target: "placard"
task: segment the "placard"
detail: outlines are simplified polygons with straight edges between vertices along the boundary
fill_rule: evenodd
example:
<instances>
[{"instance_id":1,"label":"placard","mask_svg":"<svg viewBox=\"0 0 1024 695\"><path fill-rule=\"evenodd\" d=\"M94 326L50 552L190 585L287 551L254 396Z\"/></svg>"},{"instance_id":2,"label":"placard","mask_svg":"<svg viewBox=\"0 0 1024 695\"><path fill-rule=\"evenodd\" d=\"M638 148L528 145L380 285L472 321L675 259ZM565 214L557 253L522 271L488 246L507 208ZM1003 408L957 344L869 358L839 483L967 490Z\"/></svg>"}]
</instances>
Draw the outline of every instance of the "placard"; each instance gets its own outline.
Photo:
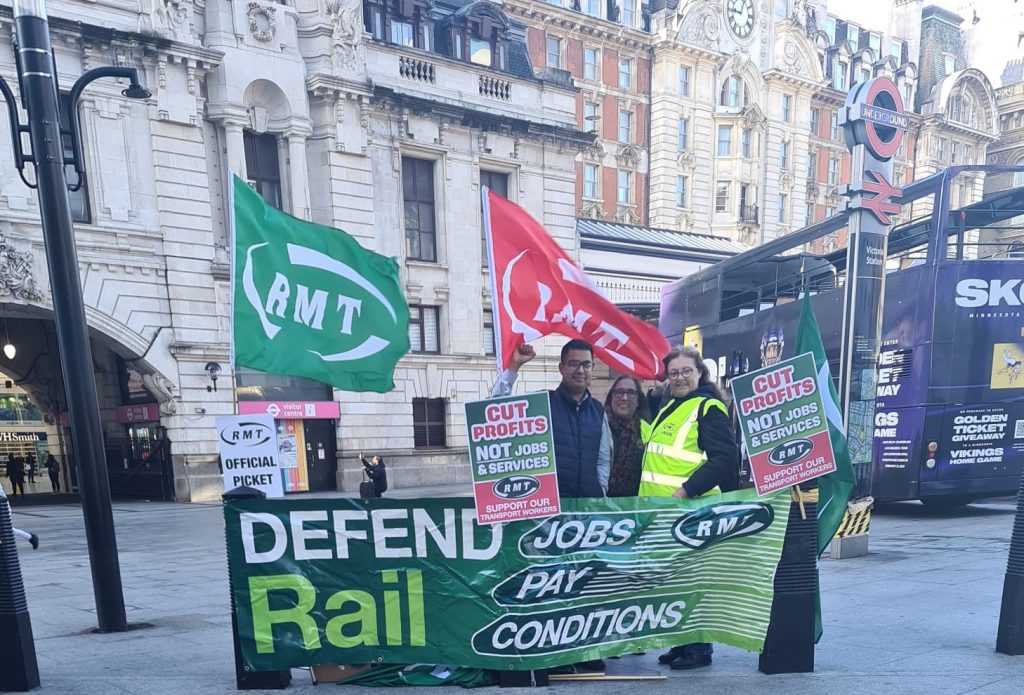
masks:
<instances>
[{"instance_id":1,"label":"placard","mask_svg":"<svg viewBox=\"0 0 1024 695\"><path fill-rule=\"evenodd\" d=\"M478 524L488 524L549 517L560 513L553 438L551 432L550 405L548 392L470 402L465 405L469 442L469 449Z\"/></svg>"},{"instance_id":2,"label":"placard","mask_svg":"<svg viewBox=\"0 0 1024 695\"><path fill-rule=\"evenodd\" d=\"M804 354L732 379L731 384L736 401L739 423L750 460L753 478L758 493L763 494L799 484L835 471L836 467L823 401L818 386L813 354Z\"/></svg>"},{"instance_id":3,"label":"placard","mask_svg":"<svg viewBox=\"0 0 1024 695\"><path fill-rule=\"evenodd\" d=\"M222 465L225 490L231 490L237 487L245 486L263 491L268 498L283 497L283 489L275 424L272 415L253 415L223 416L216 418L218 442Z\"/></svg>"}]
</instances>

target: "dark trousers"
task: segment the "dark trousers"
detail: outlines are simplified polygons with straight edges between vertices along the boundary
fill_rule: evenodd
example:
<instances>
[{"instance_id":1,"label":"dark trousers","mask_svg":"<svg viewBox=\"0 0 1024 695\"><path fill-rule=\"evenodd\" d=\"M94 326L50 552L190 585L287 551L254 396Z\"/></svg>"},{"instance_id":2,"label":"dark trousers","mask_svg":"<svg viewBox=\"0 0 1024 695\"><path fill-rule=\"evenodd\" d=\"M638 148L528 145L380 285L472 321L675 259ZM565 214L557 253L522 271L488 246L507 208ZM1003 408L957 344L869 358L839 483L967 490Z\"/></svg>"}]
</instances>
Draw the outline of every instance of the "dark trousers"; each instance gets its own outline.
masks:
<instances>
[{"instance_id":1,"label":"dark trousers","mask_svg":"<svg viewBox=\"0 0 1024 695\"><path fill-rule=\"evenodd\" d=\"M49 477L51 484L52 490L55 492L60 491L60 487L59 474L55 472L49 472Z\"/></svg>"},{"instance_id":2,"label":"dark trousers","mask_svg":"<svg viewBox=\"0 0 1024 695\"><path fill-rule=\"evenodd\" d=\"M17 496L19 488L22 495L25 495L24 484L23 476L11 477L12 491L12 496Z\"/></svg>"}]
</instances>

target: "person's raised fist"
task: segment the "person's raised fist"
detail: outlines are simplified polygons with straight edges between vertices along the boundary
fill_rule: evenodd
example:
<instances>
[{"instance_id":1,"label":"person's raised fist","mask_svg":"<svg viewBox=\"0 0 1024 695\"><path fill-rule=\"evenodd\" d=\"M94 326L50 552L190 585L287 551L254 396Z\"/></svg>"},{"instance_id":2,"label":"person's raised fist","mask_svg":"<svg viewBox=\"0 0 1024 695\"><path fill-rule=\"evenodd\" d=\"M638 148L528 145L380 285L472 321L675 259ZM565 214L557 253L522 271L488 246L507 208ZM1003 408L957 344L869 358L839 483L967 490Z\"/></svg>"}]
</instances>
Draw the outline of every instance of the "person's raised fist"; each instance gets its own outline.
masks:
<instances>
[{"instance_id":1,"label":"person's raised fist","mask_svg":"<svg viewBox=\"0 0 1024 695\"><path fill-rule=\"evenodd\" d=\"M536 355L535 349L530 344L522 344L517 347L512 356L512 360L511 364L512 368L517 369L533 359Z\"/></svg>"}]
</instances>

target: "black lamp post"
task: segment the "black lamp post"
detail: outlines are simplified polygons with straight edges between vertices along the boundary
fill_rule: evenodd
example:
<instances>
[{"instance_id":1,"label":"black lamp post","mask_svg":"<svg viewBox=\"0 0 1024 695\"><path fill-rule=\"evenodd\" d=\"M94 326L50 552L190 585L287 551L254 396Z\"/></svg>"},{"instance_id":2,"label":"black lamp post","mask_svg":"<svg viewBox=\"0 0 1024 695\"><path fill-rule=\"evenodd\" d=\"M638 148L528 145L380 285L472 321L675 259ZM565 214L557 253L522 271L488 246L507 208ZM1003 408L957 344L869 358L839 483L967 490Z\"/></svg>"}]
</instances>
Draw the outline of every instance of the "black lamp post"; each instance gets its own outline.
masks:
<instances>
[{"instance_id":1,"label":"black lamp post","mask_svg":"<svg viewBox=\"0 0 1024 695\"><path fill-rule=\"evenodd\" d=\"M16 165L24 183L37 191L50 280L57 337L77 461L99 632L125 631L127 626L98 401L91 350L81 288L65 165L71 163L80 174L84 166L76 105L83 89L96 79L107 77L130 79L130 87L122 92L128 98L147 98L151 94L140 85L135 68L102 67L86 71L71 88L70 124L61 124L56 64L51 46L44 0L13 0L15 38L14 47L22 104L27 113L27 125L22 125L14 96L8 85L0 77L0 90L8 107ZM71 139L74 155L66 159L63 144L65 135ZM34 183L25 176L25 163L34 164ZM30 152L23 151L23 134L29 134ZM72 191L82 185L80 176Z\"/></svg>"}]
</instances>

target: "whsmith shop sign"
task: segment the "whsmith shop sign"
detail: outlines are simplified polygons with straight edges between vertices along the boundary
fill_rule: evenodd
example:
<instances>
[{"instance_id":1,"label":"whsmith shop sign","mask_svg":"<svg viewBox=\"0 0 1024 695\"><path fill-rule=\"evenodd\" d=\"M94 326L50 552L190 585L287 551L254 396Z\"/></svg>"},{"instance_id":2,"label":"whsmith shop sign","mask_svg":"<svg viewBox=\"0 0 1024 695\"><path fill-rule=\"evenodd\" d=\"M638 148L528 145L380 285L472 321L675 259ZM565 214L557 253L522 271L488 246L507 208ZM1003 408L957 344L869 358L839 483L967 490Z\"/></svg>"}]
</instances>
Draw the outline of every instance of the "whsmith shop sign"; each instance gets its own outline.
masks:
<instances>
[{"instance_id":1,"label":"whsmith shop sign","mask_svg":"<svg viewBox=\"0 0 1024 695\"><path fill-rule=\"evenodd\" d=\"M781 555L790 502L789 491L761 498L746 489L705 500L659 500L644 498L562 500L562 513L551 518L490 525L476 524L473 500L460 498L410 501L337 499L229 500L225 506L227 538L243 659L247 668L262 671L321 664L382 663L441 663L493 669L527 670L693 642L721 643L752 651L762 651L773 598L773 578Z\"/></svg>"}]
</instances>

